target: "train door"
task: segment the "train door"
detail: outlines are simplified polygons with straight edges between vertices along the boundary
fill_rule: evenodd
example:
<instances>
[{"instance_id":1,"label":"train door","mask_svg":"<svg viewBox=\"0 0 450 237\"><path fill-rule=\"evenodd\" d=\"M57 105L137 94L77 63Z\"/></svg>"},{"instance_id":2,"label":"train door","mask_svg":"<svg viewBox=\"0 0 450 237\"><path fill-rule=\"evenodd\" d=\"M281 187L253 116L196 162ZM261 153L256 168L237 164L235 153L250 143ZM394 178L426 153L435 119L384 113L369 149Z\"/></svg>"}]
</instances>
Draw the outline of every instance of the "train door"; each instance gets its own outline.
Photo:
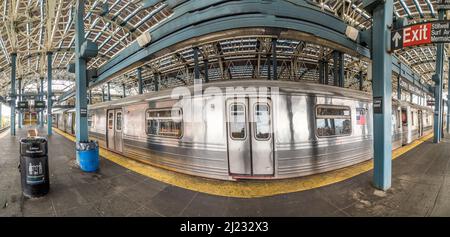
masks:
<instances>
[{"instance_id":1,"label":"train door","mask_svg":"<svg viewBox=\"0 0 450 237\"><path fill-rule=\"evenodd\" d=\"M75 112L72 112L72 125L71 123L72 130L72 134L75 134L76 130L76 116Z\"/></svg>"},{"instance_id":2,"label":"train door","mask_svg":"<svg viewBox=\"0 0 450 237\"><path fill-rule=\"evenodd\" d=\"M418 110L418 127L419 137L423 136L423 118L422 111L420 110Z\"/></svg>"},{"instance_id":3,"label":"train door","mask_svg":"<svg viewBox=\"0 0 450 237\"><path fill-rule=\"evenodd\" d=\"M274 176L274 170L273 134L272 125L272 105L270 100L265 98L240 97L227 100L226 104L227 110L227 125L229 172L234 175L255 176Z\"/></svg>"},{"instance_id":4,"label":"train door","mask_svg":"<svg viewBox=\"0 0 450 237\"><path fill-rule=\"evenodd\" d=\"M107 145L109 149L118 152L122 152L123 150L122 130L123 118L123 114L121 109L117 109L113 110L108 110L107 113Z\"/></svg>"},{"instance_id":5,"label":"train door","mask_svg":"<svg viewBox=\"0 0 450 237\"><path fill-rule=\"evenodd\" d=\"M408 112L407 107L402 107L401 110L401 115L402 133L402 143L403 145L408 144L408 125L409 121L408 116L409 115Z\"/></svg>"},{"instance_id":6,"label":"train door","mask_svg":"<svg viewBox=\"0 0 450 237\"><path fill-rule=\"evenodd\" d=\"M115 131L114 135L115 149L117 152L123 152L122 146L123 147L122 133L123 115L122 110L120 109L116 110L115 111Z\"/></svg>"},{"instance_id":7,"label":"train door","mask_svg":"<svg viewBox=\"0 0 450 237\"><path fill-rule=\"evenodd\" d=\"M115 150L114 133L114 119L115 115L114 110L108 110L107 113L107 145L108 149Z\"/></svg>"}]
</instances>

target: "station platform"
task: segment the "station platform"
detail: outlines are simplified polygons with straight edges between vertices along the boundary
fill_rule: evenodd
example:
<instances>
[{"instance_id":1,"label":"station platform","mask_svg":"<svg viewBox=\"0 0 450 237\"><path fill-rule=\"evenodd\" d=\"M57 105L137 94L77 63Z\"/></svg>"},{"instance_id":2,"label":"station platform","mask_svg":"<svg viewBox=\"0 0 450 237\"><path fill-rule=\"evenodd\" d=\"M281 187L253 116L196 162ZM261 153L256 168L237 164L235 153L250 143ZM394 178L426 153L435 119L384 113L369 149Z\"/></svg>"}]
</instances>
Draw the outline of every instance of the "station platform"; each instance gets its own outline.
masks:
<instances>
[{"instance_id":1,"label":"station platform","mask_svg":"<svg viewBox=\"0 0 450 237\"><path fill-rule=\"evenodd\" d=\"M55 132L49 139L50 193L44 197L35 199L26 199L21 196L20 175L18 169L19 153L18 139L26 135L27 128L17 129L17 137L11 137L8 130L0 134L1 153L0 160L0 216L257 216L450 216L450 169L449 165L450 143L450 134L439 144L433 144L430 140L426 140L393 160L393 171L392 188L385 192L374 189L371 184L372 170L366 171L336 183L301 191L261 197L244 198L220 196L186 189L142 175L104 158L100 162L100 170L95 173L84 173L75 165L75 142ZM263 181L269 190L271 181ZM46 134L46 129L41 129L38 134ZM344 170L335 172L349 172ZM222 189L219 185L216 189Z\"/></svg>"}]
</instances>

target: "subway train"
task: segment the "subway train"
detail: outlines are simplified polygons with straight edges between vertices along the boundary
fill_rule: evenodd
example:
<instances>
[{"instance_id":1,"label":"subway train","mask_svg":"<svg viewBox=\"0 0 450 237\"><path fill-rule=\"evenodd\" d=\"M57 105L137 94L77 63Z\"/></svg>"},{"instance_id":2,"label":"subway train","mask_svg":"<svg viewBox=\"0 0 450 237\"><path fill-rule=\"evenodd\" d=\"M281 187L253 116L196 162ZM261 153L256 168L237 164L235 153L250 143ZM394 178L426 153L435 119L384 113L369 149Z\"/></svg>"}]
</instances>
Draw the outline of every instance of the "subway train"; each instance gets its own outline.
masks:
<instances>
[{"instance_id":1,"label":"subway train","mask_svg":"<svg viewBox=\"0 0 450 237\"><path fill-rule=\"evenodd\" d=\"M239 81L213 82L206 84L199 90L192 86L173 90L169 89L91 105L88 109L88 124L90 137L99 141L100 146L135 160L186 174L216 179L230 180L251 179L282 179L309 175L338 169L371 159L373 155L372 95L361 91L313 83L301 82L254 80ZM431 108L416 105L402 101L392 100L392 133L393 149L400 147L432 132L433 112ZM68 133L75 134L75 114L73 110L60 110L53 113L54 126Z\"/></svg>"}]
</instances>

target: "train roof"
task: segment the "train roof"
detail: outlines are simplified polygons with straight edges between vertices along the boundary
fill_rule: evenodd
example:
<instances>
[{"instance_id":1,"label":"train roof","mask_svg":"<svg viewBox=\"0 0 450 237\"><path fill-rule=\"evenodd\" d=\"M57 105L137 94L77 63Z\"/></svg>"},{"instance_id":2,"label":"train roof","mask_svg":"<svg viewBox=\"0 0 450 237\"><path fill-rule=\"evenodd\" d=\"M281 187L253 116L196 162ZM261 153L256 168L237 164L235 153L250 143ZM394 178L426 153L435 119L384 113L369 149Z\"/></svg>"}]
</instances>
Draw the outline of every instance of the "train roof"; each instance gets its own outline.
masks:
<instances>
[{"instance_id":1,"label":"train roof","mask_svg":"<svg viewBox=\"0 0 450 237\"><path fill-rule=\"evenodd\" d=\"M254 80L229 80L227 81L204 83L202 89L204 94L208 95L208 92L215 92L215 90L206 89L210 87L215 87L221 89L223 94L226 88L234 88L236 89L240 87L244 89L251 87L259 88L260 87L268 87L273 88L277 87L280 94L287 93L312 94L319 95L326 95L345 98L350 98L369 101L372 101L371 94L366 92L345 88L306 82L282 81ZM174 87L170 89L163 90L156 92L151 92L140 95L131 96L117 100L104 102L93 105L89 105L89 109L108 108L118 107L122 105L128 105L140 103L147 101L162 99L165 100L172 100L178 98L176 97L172 98L172 94ZM186 89L174 89L182 92L187 92L186 88L192 96L194 89L194 85L185 86ZM249 94L253 92L245 90L245 92ZM276 93L272 89L272 93Z\"/></svg>"}]
</instances>

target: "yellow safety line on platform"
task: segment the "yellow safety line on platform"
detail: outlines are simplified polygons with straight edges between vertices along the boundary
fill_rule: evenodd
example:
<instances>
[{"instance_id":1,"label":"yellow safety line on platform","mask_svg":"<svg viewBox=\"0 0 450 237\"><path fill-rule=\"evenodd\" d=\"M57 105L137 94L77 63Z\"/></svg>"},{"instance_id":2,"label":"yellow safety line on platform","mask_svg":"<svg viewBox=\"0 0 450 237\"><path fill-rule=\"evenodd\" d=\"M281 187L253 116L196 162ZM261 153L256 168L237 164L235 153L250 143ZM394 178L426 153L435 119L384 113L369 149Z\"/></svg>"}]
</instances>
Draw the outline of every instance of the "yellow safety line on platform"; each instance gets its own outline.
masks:
<instances>
[{"instance_id":1,"label":"yellow safety line on platform","mask_svg":"<svg viewBox=\"0 0 450 237\"><path fill-rule=\"evenodd\" d=\"M135 172L168 184L195 191L216 195L230 197L249 198L269 196L280 194L302 191L316 188L328 185L342 181L373 169L373 163L371 159L367 161L347 167L332 171L303 177L294 178L279 180L242 180L238 182L208 179L179 173L145 164L112 152L100 147L100 156L105 158ZM412 149L416 147L433 136L432 133L407 145L393 151L393 159L397 158ZM75 141L75 137L55 128L56 132L70 140Z\"/></svg>"}]
</instances>

